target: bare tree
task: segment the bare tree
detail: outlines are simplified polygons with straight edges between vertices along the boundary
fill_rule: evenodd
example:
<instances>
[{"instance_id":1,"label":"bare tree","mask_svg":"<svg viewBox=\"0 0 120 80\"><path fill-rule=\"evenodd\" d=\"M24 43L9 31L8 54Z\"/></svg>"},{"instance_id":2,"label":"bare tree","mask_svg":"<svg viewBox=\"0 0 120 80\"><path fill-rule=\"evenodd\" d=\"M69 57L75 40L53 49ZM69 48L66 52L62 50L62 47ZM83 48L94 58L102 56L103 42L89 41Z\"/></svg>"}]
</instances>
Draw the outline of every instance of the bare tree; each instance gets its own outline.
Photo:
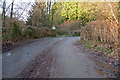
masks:
<instances>
[{"instance_id":1,"label":"bare tree","mask_svg":"<svg viewBox=\"0 0 120 80\"><path fill-rule=\"evenodd\" d=\"M2 17L3 23L2 21L2 26L5 27L5 12L6 14L5 10L6 4L6 0L4 0L3 3L3 8L2 6L3 10L2 13Z\"/></svg>"},{"instance_id":2,"label":"bare tree","mask_svg":"<svg viewBox=\"0 0 120 80\"><path fill-rule=\"evenodd\" d=\"M115 41L116 49L116 50L111 53L118 53L116 54L120 55L118 54L120 50L119 51L120 47L119 40L120 38L119 37L120 33L119 35L120 31L119 27L120 29L119 23L116 16L115 16L112 5L109 1L109 4L113 18L115 19L116 23L118 26L118 33L117 37L118 35L116 42Z\"/></svg>"},{"instance_id":3,"label":"bare tree","mask_svg":"<svg viewBox=\"0 0 120 80\"><path fill-rule=\"evenodd\" d=\"M117 24L119 24L117 19L113 11L113 9L111 3L109 1L109 5L111 10L112 15L114 18Z\"/></svg>"},{"instance_id":4,"label":"bare tree","mask_svg":"<svg viewBox=\"0 0 120 80\"><path fill-rule=\"evenodd\" d=\"M28 16L23 15L26 14L27 14L27 11L28 13L31 8L32 4L31 2L27 3L23 2L19 2L21 3L16 5L17 4L14 4L15 8L14 6L13 16L23 20Z\"/></svg>"},{"instance_id":5,"label":"bare tree","mask_svg":"<svg viewBox=\"0 0 120 80\"><path fill-rule=\"evenodd\" d=\"M120 26L118 26L118 44L119 42L118 47L118 54L119 52L118 56L120 56ZM118 19L120 25L120 16ZM119 7L120 5L120 0L118 3ZM118 13L119 15L120 13L120 12Z\"/></svg>"},{"instance_id":6,"label":"bare tree","mask_svg":"<svg viewBox=\"0 0 120 80\"><path fill-rule=\"evenodd\" d=\"M13 10L14 0L12 0L11 11L10 18L14 17L13 16Z\"/></svg>"}]
</instances>

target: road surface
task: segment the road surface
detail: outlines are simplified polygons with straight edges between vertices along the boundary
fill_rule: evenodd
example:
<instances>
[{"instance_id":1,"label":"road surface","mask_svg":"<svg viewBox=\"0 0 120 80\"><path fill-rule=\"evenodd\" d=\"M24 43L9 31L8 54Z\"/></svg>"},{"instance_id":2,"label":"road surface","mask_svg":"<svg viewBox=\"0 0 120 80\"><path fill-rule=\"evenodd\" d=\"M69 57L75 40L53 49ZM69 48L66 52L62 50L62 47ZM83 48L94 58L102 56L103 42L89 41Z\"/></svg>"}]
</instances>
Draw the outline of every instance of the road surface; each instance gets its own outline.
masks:
<instances>
[{"instance_id":1,"label":"road surface","mask_svg":"<svg viewBox=\"0 0 120 80\"><path fill-rule=\"evenodd\" d=\"M22 46L3 54L3 73L3 78L16 78L14 77L23 78L102 78L102 76L98 74L94 68L95 64L94 61L93 61L88 58L83 55L85 55L75 44L79 39L79 37L60 37L58 38L48 38L40 39L35 42L28 44Z\"/></svg>"}]
</instances>

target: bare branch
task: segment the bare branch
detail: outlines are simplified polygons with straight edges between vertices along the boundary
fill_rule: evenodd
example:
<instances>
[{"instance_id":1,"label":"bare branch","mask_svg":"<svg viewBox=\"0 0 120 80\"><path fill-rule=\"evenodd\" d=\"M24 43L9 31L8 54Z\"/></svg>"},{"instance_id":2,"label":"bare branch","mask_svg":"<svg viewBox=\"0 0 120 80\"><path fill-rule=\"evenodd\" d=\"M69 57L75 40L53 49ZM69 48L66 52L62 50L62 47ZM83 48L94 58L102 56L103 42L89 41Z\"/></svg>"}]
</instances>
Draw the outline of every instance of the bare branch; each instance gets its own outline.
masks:
<instances>
[{"instance_id":1,"label":"bare branch","mask_svg":"<svg viewBox=\"0 0 120 80\"><path fill-rule=\"evenodd\" d=\"M110 5L112 15L114 18L117 24L119 24L117 19L115 15L114 14L111 3L109 1L109 7Z\"/></svg>"}]
</instances>

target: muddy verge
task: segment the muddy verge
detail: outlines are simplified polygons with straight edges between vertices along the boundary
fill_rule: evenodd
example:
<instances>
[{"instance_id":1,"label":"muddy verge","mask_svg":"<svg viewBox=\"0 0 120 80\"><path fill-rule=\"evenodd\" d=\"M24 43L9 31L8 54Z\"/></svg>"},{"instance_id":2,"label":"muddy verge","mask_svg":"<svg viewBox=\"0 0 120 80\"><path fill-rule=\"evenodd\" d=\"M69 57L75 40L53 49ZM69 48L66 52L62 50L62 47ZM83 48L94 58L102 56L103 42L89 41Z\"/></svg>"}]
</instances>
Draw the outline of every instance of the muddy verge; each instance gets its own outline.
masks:
<instances>
[{"instance_id":1,"label":"muddy verge","mask_svg":"<svg viewBox=\"0 0 120 80\"><path fill-rule=\"evenodd\" d=\"M105 78L118 78L118 80L120 79L120 71L119 67L120 65L118 61L118 58L115 58L115 59L111 57L109 57L105 55L103 55L105 54L99 51L96 51L90 50L84 47L84 45L78 42L75 43L75 44L80 50L80 51L84 52L89 59L93 60L96 64L96 66L94 67L97 72Z\"/></svg>"},{"instance_id":2,"label":"muddy verge","mask_svg":"<svg viewBox=\"0 0 120 80\"><path fill-rule=\"evenodd\" d=\"M49 36L48 38L44 38L32 39L28 39L20 41L13 42L10 44L5 44L7 45L3 44L2 45L2 53L5 53L9 51L18 47L20 47L24 45L28 44L41 40L50 38Z\"/></svg>"},{"instance_id":3,"label":"muddy verge","mask_svg":"<svg viewBox=\"0 0 120 80\"><path fill-rule=\"evenodd\" d=\"M38 40L40 39L27 39L29 40L17 41L10 44L2 45L2 53L5 53L11 50L16 48L17 47L23 46L24 45L29 44Z\"/></svg>"},{"instance_id":4,"label":"muddy verge","mask_svg":"<svg viewBox=\"0 0 120 80\"><path fill-rule=\"evenodd\" d=\"M19 73L16 77L19 78L52 78L57 76L57 72L59 72L58 65L57 67L56 60L56 56L54 51L53 50L53 49L57 43L61 42L59 41L55 42L52 46L50 46L41 52L40 55L36 56L34 60L30 61L29 65L28 65L23 69L25 70L21 70L23 71Z\"/></svg>"}]
</instances>

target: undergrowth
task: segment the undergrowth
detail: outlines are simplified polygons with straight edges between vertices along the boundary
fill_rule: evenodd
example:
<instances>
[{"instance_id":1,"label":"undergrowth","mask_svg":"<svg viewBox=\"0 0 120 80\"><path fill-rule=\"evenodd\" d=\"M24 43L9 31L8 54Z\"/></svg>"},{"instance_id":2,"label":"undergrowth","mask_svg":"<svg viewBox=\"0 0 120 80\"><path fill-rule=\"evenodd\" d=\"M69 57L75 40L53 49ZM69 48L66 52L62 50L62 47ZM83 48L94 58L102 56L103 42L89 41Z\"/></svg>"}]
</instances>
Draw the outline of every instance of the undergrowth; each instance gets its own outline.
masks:
<instances>
[{"instance_id":1,"label":"undergrowth","mask_svg":"<svg viewBox=\"0 0 120 80\"><path fill-rule=\"evenodd\" d=\"M85 46L84 47L90 50L98 51L102 52L107 55L108 54L114 51L114 47L105 47L105 45L108 45L103 43L93 41L81 40L79 40L79 43L81 43Z\"/></svg>"}]
</instances>

